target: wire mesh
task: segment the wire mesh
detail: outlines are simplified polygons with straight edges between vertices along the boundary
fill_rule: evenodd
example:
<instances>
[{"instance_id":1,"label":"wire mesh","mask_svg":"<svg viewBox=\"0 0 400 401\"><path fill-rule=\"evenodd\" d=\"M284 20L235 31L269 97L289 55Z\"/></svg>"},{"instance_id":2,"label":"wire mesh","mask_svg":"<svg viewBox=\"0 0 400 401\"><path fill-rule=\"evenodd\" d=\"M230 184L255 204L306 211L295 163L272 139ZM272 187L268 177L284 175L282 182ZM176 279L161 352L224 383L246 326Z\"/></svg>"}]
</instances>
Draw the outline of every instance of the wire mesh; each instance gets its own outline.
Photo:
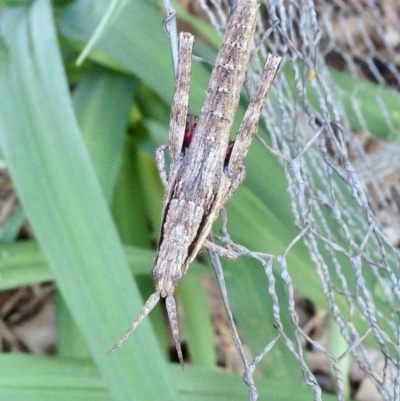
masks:
<instances>
[{"instance_id":1,"label":"wire mesh","mask_svg":"<svg viewBox=\"0 0 400 401\"><path fill-rule=\"evenodd\" d=\"M306 384L313 389L315 400L320 400L323 386L315 373L322 362L327 369L331 366L333 387L339 401L349 397L348 381L357 377L365 379L353 396L360 400L395 400L400 398L399 341L399 253L396 246L400 241L398 172L400 167L399 144L385 140L398 138L400 117L397 106L399 100L397 92L400 86L400 4L395 0L299 0L262 0L259 12L251 72L246 89L250 92L255 86L268 51L283 56L285 64L274 85L275 102L267 102L262 121L269 133L269 138L257 137L266 150L277 157L285 173L294 221L300 232L281 255L262 254L231 242L222 217L222 240L241 254L255 258L263 266L268 282L268 293L272 299L274 322L278 334L253 361L247 361L235 329L234 335L245 365L245 380L250 388L250 400L258 397L253 377L256 364L269 353L279 338L283 338L287 347L297 360ZM297 295L288 268L287 253L297 241L305 242L328 307L320 313L329 331L337 334L345 345L338 357L324 337L314 336L300 321ZM222 35L229 18L230 2L222 0L213 1L197 0L211 23ZM271 267L278 262L281 279L285 282L288 298L286 306L279 300L275 286L277 270ZM214 254L212 261L224 293L223 273ZM289 313L294 333L286 333L281 318Z\"/></svg>"}]
</instances>

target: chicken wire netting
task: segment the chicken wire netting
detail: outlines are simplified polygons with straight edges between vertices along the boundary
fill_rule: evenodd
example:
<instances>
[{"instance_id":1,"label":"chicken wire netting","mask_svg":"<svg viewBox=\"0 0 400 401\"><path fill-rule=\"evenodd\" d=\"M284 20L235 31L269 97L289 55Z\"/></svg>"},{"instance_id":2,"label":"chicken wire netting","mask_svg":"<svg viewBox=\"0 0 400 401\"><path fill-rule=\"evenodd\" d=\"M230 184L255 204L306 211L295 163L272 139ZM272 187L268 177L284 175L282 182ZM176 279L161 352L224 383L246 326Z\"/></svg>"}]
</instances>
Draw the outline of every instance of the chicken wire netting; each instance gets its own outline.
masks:
<instances>
[{"instance_id":1,"label":"chicken wire netting","mask_svg":"<svg viewBox=\"0 0 400 401\"><path fill-rule=\"evenodd\" d=\"M258 360L266 356L280 337L299 362L306 384L314 390L314 399L321 399L323 385L316 372L320 370L331 370L331 386L338 399L347 399L349 395L348 381L359 380L361 384L353 396L360 400L396 400L400 398L399 319L399 223L400 194L398 175L400 165L399 146L394 140L399 136L400 115L398 91L400 84L400 5L397 0L317 0L311 1L263 0L259 11L251 78L247 82L248 89L255 86L264 60L269 52L283 56L284 64L275 82L272 96L277 97L275 102L267 101L262 120L270 135L268 139L258 137L267 151L276 156L284 170L293 213L293 220L301 233L287 247L287 251L297 241L303 241L306 245L328 307L318 311L325 331L335 332L342 342L340 357L331 348L325 335L318 336L302 324L299 317L298 298L287 266L286 251L281 255L267 255L254 252L232 243L236 250L260 261L267 275L277 336L254 362L245 359L245 379L251 389L251 398L256 398L257 394L253 379L253 372ZM197 1L192 6L203 11L216 29L223 35L229 16L230 1ZM284 306L279 301L274 287L277 271L272 269L273 260L280 268L280 277L286 284L289 302ZM286 334L281 323L283 314L289 314L294 328L294 341Z\"/></svg>"}]
</instances>

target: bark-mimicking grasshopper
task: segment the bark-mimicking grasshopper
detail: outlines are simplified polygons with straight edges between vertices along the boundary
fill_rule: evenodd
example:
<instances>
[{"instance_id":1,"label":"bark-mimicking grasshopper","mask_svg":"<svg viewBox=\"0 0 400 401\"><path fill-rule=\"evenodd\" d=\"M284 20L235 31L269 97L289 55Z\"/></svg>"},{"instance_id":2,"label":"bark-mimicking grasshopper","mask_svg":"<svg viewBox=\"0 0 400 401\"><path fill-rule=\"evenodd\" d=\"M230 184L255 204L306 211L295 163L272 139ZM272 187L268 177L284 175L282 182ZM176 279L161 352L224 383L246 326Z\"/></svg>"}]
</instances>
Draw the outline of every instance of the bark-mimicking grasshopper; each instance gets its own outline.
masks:
<instances>
[{"instance_id":1,"label":"bark-mimicking grasshopper","mask_svg":"<svg viewBox=\"0 0 400 401\"><path fill-rule=\"evenodd\" d=\"M251 99L234 143L230 142L230 134L250 56L250 49L256 26L257 0L238 0L225 34L223 43L216 60L210 80L201 114L197 123L188 112L188 107L193 36L188 33L180 33L179 62L174 93L172 101L168 147L171 161L168 178L166 173L163 153L167 146L160 147L156 152L156 160L165 189L161 232L152 274L156 284L156 289L126 333L110 351L111 354L121 345L158 303L161 297L166 299L166 307L180 363L183 367L183 358L180 345L175 302L173 295L175 287L183 278L190 264L202 248L207 248L216 252L222 256L234 259L237 255L206 240L213 224L220 210L242 182L245 175L243 161L248 151L252 138L256 131L260 114L280 64L280 57L269 55L262 73L260 81Z\"/></svg>"}]
</instances>

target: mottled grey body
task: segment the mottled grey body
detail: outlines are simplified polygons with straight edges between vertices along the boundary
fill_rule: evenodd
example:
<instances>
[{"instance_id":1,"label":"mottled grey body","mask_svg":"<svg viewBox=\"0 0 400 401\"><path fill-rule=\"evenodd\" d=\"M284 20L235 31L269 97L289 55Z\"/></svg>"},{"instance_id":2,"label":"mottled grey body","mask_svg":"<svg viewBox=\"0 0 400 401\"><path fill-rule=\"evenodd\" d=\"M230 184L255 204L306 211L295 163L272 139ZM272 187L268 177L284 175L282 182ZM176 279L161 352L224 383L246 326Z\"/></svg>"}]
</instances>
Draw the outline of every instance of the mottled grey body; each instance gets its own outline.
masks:
<instances>
[{"instance_id":1,"label":"mottled grey body","mask_svg":"<svg viewBox=\"0 0 400 401\"><path fill-rule=\"evenodd\" d=\"M218 54L212 73L199 119L188 149L183 149L188 108L193 35L181 32L179 50L179 63L174 94L171 109L169 140L168 146L171 159L170 171L167 179L163 156L166 146L161 147L156 153L156 160L165 189L163 216L159 243L152 274L156 282L156 291L148 300L140 313L129 329L110 352L114 351L122 344L154 307L161 297L166 298L167 310L180 362L183 367L183 359L180 346L175 303L173 296L175 287L183 278L190 264L202 248L209 248L224 256L234 259L237 255L206 241L212 226L220 210L244 179L245 174L243 161L257 128L259 117L269 90L279 67L280 57L269 55L258 86L249 104L231 152L227 158L227 154L233 122L239 102L241 90L250 59L250 49L256 26L257 5L256 0L238 0L225 34L223 44Z\"/></svg>"}]
</instances>

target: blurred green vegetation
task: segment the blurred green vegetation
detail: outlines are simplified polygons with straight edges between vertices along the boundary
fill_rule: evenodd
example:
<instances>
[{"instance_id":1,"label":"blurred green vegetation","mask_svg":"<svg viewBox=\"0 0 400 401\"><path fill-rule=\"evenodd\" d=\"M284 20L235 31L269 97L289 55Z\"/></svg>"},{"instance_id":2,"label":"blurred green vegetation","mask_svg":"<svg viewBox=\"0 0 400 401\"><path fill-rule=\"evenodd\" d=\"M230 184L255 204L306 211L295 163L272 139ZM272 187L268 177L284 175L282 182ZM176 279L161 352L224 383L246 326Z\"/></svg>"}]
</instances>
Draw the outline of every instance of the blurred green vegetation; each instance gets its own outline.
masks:
<instances>
[{"instance_id":1,"label":"blurred green vegetation","mask_svg":"<svg viewBox=\"0 0 400 401\"><path fill-rule=\"evenodd\" d=\"M168 39L162 28L162 14L159 4L142 0L129 1L116 20L112 18L83 66L75 67L75 61L101 20L109 3L105 0L56 1L2 1L0 48L0 147L23 207L17 208L0 231L0 289L4 289L55 279L61 295L57 303L58 337L57 357L51 358L22 355L0 355L0 400L94 399L101 400L244 399L247 389L240 378L216 371L212 329L200 282L201 274L213 274L208 263L194 263L177 292L186 314L186 339L192 362L184 373L168 361L165 326L161 312L156 310L141 326L123 347L110 357L105 354L124 332L140 310L153 285L150 274L160 222L163 192L154 161L154 148L167 141L170 100L174 84ZM299 232L293 223L283 170L273 156L255 142L246 161L247 179L228 205L229 229L232 239L257 251L280 255ZM242 256L237 263L224 263L228 288L236 320L253 354L257 355L275 335L267 278L261 265ZM305 384L297 361L281 340L259 365L262 376L258 381L261 399L303 400L312 398L312 391ZM326 300L305 247L298 242L286 256L295 286L317 304L326 307ZM195 63L192 74L191 107L194 112L200 110L210 71L207 66ZM15 242L16 236L25 216L29 219L38 241ZM276 291L284 310L287 306L286 285L277 275ZM196 53L208 57L216 52L197 42ZM282 316L285 331L293 340L293 326L288 316ZM218 37L208 28L209 43L218 43ZM238 115L242 116L247 102L243 98ZM345 300L338 300L339 307L346 309Z\"/></svg>"}]
</instances>

